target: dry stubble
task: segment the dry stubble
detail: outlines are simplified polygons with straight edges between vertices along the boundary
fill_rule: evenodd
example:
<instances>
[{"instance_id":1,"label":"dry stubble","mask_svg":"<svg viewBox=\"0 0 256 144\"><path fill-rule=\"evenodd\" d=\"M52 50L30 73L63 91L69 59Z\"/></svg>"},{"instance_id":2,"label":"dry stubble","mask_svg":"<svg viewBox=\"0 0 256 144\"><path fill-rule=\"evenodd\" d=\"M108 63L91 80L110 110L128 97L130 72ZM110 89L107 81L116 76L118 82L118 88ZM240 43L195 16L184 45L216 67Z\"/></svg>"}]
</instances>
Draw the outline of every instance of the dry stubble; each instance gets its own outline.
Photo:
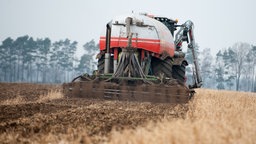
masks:
<instances>
[{"instance_id":1,"label":"dry stubble","mask_svg":"<svg viewBox=\"0 0 256 144\"><path fill-rule=\"evenodd\" d=\"M256 94L254 93L235 92L227 91L219 91L215 90L199 89L196 94L194 100L189 103L189 110L185 119L171 120L163 120L160 122L148 124L146 127L141 127L134 130L125 130L122 132L112 131L111 136L110 143L137 143L141 144L156 143L216 143L249 143L253 144L256 140Z\"/></svg>"}]
</instances>

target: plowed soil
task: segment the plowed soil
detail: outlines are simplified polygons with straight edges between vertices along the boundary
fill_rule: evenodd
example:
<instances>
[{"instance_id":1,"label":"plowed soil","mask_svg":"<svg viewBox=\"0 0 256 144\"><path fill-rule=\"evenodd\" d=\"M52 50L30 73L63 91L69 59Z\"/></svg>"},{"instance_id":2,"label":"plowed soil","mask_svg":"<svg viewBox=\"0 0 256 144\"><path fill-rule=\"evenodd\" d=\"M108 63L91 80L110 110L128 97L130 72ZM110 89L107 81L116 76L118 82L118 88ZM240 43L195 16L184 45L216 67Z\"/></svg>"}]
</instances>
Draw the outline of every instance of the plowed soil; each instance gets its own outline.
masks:
<instances>
[{"instance_id":1,"label":"plowed soil","mask_svg":"<svg viewBox=\"0 0 256 144\"><path fill-rule=\"evenodd\" d=\"M119 101L112 101L92 99L86 99L66 98L61 95L61 85L44 85L36 84L14 83L0 83L0 141L4 143L56 143L61 141L79 143L85 143L89 142L96 143L108 141L111 130L120 131L124 129L134 129L141 126L144 126L150 122L161 121L161 119L169 120L178 119L184 119L185 115L188 110L188 105L179 105L161 104L143 103Z\"/></svg>"}]
</instances>

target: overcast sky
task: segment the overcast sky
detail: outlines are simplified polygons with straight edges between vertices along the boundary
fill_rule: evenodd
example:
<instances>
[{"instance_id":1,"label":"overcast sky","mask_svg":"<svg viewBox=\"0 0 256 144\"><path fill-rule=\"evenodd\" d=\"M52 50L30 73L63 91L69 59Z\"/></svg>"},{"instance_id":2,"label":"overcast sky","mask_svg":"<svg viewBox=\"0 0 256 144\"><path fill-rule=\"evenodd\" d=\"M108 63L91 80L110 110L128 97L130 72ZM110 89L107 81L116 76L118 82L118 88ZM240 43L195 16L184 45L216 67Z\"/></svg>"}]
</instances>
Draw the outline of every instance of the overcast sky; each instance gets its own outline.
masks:
<instances>
[{"instance_id":1,"label":"overcast sky","mask_svg":"<svg viewBox=\"0 0 256 144\"><path fill-rule=\"evenodd\" d=\"M204 48L211 48L213 53L215 53L220 49L231 46L236 42L247 42L256 45L256 0L184 0L180 1L162 0L92 0L91 1L87 0L0 0L0 40L2 41L9 36L15 39L19 36L28 35L37 38L43 38L48 37L54 41L67 38L78 41L80 49L84 43L94 39L98 42L100 34L104 29L107 22L117 15L131 13L132 11L137 12L145 12L159 16L165 16L170 18L177 19L182 23L189 19L193 21L195 25L195 38L201 49Z\"/></svg>"}]
</instances>

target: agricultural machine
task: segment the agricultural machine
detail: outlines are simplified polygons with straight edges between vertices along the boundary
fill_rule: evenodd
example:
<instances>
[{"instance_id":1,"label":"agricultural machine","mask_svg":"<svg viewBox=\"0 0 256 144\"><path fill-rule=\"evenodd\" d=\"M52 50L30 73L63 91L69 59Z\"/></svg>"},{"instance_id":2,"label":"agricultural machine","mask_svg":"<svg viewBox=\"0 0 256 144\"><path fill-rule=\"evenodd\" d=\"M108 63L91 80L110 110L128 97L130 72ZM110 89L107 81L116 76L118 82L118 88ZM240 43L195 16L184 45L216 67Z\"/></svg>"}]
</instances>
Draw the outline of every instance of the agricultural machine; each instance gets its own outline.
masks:
<instances>
[{"instance_id":1,"label":"agricultural machine","mask_svg":"<svg viewBox=\"0 0 256 144\"><path fill-rule=\"evenodd\" d=\"M70 83L63 84L64 90L64 94L69 97L99 98L119 100L137 101L142 102L177 103L187 103L194 93L194 88L199 88L202 84L197 58L195 51L195 42L193 30L193 24L191 21L187 21L183 24L179 25L177 20L173 20L165 17L157 17L145 14L135 14L133 13L129 15L118 16L108 23L106 25L106 33L100 37L99 46L100 51L97 56L98 62L98 70L94 71L93 75L84 74L77 77ZM182 45L185 41L187 43L187 47L191 50L193 58L193 84L187 85L186 82L186 76L185 74L188 63L182 50Z\"/></svg>"}]
</instances>

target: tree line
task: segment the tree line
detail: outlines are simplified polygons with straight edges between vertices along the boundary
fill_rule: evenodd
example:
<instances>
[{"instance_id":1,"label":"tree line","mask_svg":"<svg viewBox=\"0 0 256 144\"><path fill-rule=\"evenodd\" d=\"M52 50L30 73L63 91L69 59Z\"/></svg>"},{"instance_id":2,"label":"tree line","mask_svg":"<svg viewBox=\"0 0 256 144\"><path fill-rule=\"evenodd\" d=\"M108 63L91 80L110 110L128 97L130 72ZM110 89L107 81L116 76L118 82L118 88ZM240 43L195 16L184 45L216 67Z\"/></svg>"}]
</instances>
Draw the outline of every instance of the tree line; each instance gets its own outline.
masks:
<instances>
[{"instance_id":1,"label":"tree line","mask_svg":"<svg viewBox=\"0 0 256 144\"><path fill-rule=\"evenodd\" d=\"M82 46L88 53L83 54L81 58L77 58L75 55L77 48L77 42L67 39L52 42L49 38L39 38L35 39L27 35L16 38L15 40L9 37L2 41L2 43L0 46L0 82L24 82L47 83L59 83L71 81L76 75L81 74L85 72L91 72L92 68L90 63L96 63L93 60L93 56L98 49L93 39Z\"/></svg>"},{"instance_id":2,"label":"tree line","mask_svg":"<svg viewBox=\"0 0 256 144\"><path fill-rule=\"evenodd\" d=\"M218 52L215 56L212 56L209 48L203 50L200 54L201 60L200 59L202 77L204 85L204 87L209 88L224 89L240 91L247 91L256 92L256 46L251 45L247 43L239 42L232 45L231 47L220 50Z\"/></svg>"},{"instance_id":3,"label":"tree line","mask_svg":"<svg viewBox=\"0 0 256 144\"><path fill-rule=\"evenodd\" d=\"M83 45L84 53L79 57L76 56L78 42L67 39L56 41L51 41L50 38L39 38L35 39L32 37L26 35L17 38L15 40L9 37L2 41L0 48L0 82L24 82L47 83L59 83L68 82L78 75L85 73L91 73L97 69L96 55L99 51L99 45L93 40L87 42ZM216 55L212 55L210 48L201 49L197 44L196 51L199 58L200 69L203 81L203 87L207 88L249 91L256 92L256 47L247 43L238 42L228 48L220 50ZM193 75L192 72L191 67L187 67L187 74L188 80L191 84ZM190 64L193 63L191 54L188 49L186 53L186 58Z\"/></svg>"}]
</instances>

